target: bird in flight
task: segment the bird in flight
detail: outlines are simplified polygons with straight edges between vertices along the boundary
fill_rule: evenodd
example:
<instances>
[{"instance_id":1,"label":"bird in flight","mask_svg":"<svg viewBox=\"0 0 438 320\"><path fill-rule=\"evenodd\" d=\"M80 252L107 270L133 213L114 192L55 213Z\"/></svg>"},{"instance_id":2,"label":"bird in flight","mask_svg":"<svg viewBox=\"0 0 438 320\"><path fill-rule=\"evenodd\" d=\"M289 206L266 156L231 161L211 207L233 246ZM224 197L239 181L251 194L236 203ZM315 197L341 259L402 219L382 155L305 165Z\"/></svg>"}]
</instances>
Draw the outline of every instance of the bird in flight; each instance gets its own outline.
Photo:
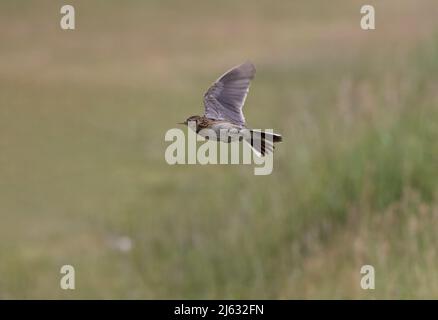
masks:
<instances>
[{"instance_id":1,"label":"bird in flight","mask_svg":"<svg viewBox=\"0 0 438 320\"><path fill-rule=\"evenodd\" d=\"M209 138L203 129L209 129L214 131L218 141L222 141L228 143L237 139L250 144L254 152L259 156L263 156L272 152L274 148L274 143L283 141L281 135L248 128L246 124L242 109L249 91L250 82L254 77L256 70L254 66L251 62L246 62L231 69L217 79L204 95L204 106L205 110L203 116L191 116L181 123L187 125L191 122L196 124L196 133L207 138Z\"/></svg>"}]
</instances>

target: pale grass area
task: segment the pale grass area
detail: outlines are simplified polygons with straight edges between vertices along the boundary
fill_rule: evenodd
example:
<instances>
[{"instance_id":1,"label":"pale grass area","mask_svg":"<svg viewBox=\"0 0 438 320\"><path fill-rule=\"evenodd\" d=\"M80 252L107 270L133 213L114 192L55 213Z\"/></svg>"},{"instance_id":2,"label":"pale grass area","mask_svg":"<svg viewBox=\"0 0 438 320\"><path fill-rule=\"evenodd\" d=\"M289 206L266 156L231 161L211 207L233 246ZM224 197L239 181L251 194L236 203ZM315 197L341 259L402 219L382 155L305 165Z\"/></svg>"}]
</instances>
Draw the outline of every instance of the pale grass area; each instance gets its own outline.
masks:
<instances>
[{"instance_id":1,"label":"pale grass area","mask_svg":"<svg viewBox=\"0 0 438 320\"><path fill-rule=\"evenodd\" d=\"M393 1L369 1L376 6L378 31L366 33L359 28L359 11L362 1L332 1L328 3L313 1L302 3L284 1L272 6L270 1L257 2L242 1L237 4L227 0L217 7L191 0L183 5L170 2L166 6L153 2L137 2L137 10L116 1L111 3L92 6L86 1L77 1L78 31L68 33L61 31L56 20L58 16L56 9L49 1L37 1L26 10L23 5L2 5L14 9L11 14L2 16L0 35L9 46L3 48L0 66L3 75L15 78L26 73L26 81L37 80L41 83L56 83L60 80L97 86L113 85L118 86L130 86L161 85L184 86L186 73L205 76L230 67L230 62L252 59L259 65L289 66L322 63L328 60L340 61L350 61L359 55L372 55L376 52L389 54L394 59L398 59L428 36L434 26L438 10L434 0L423 0L419 3L411 0Z\"/></svg>"},{"instance_id":2,"label":"pale grass area","mask_svg":"<svg viewBox=\"0 0 438 320\"><path fill-rule=\"evenodd\" d=\"M298 298L337 299L341 298L364 299L395 298L400 299L426 299L438 296L438 278L435 271L438 260L438 256L434 247L428 244L438 244L436 222L438 218L438 208L422 202L418 194L410 190L405 190L402 199L398 202L391 205L381 212L375 212L367 207L368 201L365 197L355 208L350 208L348 218L345 224L335 230L333 237L326 242L319 243L312 241L313 248L301 268L292 271L280 297L285 299ZM375 290L363 290L360 285L361 276L360 271L363 265L371 265L376 269Z\"/></svg>"}]
</instances>

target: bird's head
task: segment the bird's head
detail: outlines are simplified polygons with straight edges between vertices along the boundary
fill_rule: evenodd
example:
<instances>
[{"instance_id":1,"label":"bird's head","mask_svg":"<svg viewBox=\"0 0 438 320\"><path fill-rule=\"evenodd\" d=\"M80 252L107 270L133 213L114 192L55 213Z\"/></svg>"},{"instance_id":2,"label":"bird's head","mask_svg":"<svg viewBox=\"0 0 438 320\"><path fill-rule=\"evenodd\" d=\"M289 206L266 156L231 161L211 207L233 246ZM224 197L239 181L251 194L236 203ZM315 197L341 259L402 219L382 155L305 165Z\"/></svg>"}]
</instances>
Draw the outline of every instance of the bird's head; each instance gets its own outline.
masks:
<instances>
[{"instance_id":1,"label":"bird's head","mask_svg":"<svg viewBox=\"0 0 438 320\"><path fill-rule=\"evenodd\" d=\"M188 125L188 123L193 121L197 123L201 118L200 116L196 115L195 116L191 116L184 121L185 122L177 123L179 124Z\"/></svg>"}]
</instances>

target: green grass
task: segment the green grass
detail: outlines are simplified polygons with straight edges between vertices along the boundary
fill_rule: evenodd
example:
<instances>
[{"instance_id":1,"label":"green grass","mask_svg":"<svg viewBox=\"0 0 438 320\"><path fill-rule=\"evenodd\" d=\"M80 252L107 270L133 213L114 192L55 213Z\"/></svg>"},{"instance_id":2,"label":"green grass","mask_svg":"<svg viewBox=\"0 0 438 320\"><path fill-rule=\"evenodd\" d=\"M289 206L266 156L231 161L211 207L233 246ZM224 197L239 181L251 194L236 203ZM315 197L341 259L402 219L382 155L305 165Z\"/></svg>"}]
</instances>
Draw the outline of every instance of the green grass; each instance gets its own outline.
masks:
<instances>
[{"instance_id":1,"label":"green grass","mask_svg":"<svg viewBox=\"0 0 438 320\"><path fill-rule=\"evenodd\" d=\"M183 6L172 1L114 1L76 1L77 31L65 33L58 28L59 8L50 1L20 3L5 1L0 4L0 39L9 45L0 47L0 298L411 298L437 298L437 227L438 45L435 2L424 0L420 4L396 0L375 3L378 12L377 31L365 32L358 29L360 1L338 1L337 5L322 8L320 2L272 2L224 1L218 8L217 3L190 1ZM274 128L285 137L275 152L273 175L254 177L252 166L168 166L164 159L164 133L189 115L201 113L202 93L225 69L251 58L258 71L245 107L246 118L253 127ZM76 291L64 291L59 288L60 269L63 264L72 264L76 271ZM376 290L370 292L359 289L361 265L370 264L376 267ZM130 252L122 252L113 245L119 236L128 236L134 245Z\"/></svg>"}]
</instances>

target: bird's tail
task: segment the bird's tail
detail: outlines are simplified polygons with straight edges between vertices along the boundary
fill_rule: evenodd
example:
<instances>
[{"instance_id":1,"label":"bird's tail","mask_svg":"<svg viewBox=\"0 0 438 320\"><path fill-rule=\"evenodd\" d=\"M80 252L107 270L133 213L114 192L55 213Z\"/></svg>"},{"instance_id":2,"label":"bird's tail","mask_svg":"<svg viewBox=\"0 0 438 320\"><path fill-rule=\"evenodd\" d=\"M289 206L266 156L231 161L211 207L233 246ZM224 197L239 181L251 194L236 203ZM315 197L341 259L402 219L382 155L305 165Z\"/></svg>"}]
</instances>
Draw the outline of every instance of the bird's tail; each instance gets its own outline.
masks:
<instances>
[{"instance_id":1,"label":"bird's tail","mask_svg":"<svg viewBox=\"0 0 438 320\"><path fill-rule=\"evenodd\" d=\"M253 150L259 157L272 152L275 148L274 143L282 141L282 136L276 133L264 132L257 130L249 130L249 134L245 136L244 140L250 145Z\"/></svg>"}]
</instances>

